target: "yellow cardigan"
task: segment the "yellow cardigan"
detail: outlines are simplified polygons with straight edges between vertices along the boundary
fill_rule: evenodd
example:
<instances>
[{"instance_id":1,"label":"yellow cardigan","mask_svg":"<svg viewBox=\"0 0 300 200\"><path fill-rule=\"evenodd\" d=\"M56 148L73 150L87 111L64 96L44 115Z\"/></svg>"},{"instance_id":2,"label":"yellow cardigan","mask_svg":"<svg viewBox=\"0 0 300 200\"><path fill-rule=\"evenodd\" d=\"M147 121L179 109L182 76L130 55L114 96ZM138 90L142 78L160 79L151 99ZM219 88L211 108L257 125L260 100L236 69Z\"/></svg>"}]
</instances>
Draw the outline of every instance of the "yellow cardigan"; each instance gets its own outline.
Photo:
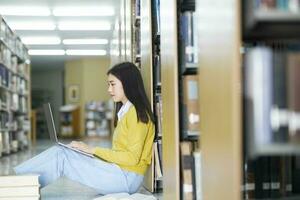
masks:
<instances>
[{"instance_id":1,"label":"yellow cardigan","mask_svg":"<svg viewBox=\"0 0 300 200\"><path fill-rule=\"evenodd\" d=\"M97 147L94 150L94 155L102 159L115 164L119 165L122 169L144 175L145 172L148 166L151 162L152 152L152 148L154 136L154 126L150 119L147 124L137 121L137 115L135 107L132 105L118 123L114 131L112 143L112 149Z\"/></svg>"}]
</instances>

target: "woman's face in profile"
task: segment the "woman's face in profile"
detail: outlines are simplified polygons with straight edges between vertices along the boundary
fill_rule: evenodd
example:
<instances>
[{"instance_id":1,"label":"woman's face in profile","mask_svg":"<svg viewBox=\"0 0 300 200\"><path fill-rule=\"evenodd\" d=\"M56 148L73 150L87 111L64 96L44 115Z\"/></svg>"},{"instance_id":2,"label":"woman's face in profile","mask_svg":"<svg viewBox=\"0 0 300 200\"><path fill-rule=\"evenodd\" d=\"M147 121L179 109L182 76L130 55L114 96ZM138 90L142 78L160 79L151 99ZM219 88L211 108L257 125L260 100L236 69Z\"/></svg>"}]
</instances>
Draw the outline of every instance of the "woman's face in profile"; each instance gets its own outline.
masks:
<instances>
[{"instance_id":1,"label":"woman's face in profile","mask_svg":"<svg viewBox=\"0 0 300 200\"><path fill-rule=\"evenodd\" d=\"M109 74L108 77L108 91L110 95L114 102L125 102L127 99L124 92L122 82L115 76L111 74Z\"/></svg>"}]
</instances>

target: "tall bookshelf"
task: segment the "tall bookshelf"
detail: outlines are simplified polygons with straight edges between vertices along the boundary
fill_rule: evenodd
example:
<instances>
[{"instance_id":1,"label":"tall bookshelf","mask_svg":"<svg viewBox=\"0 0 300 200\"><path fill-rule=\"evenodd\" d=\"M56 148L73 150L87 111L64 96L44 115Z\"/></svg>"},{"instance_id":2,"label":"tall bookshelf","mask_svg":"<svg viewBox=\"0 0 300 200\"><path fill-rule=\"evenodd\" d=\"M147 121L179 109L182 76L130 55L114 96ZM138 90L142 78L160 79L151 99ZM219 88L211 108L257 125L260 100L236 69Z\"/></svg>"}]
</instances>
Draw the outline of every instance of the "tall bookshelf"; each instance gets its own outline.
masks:
<instances>
[{"instance_id":1,"label":"tall bookshelf","mask_svg":"<svg viewBox=\"0 0 300 200\"><path fill-rule=\"evenodd\" d=\"M152 162L145 177L144 185L149 191L154 192L161 191L162 187L163 179L163 172L162 167L163 163L162 158L162 147L161 143L162 138L161 129L161 114L162 110L161 101L161 86L160 77L161 71L160 62L160 42L159 38L160 32L160 20L159 15L160 11L159 6L159 0L152 1L148 0L140 0L140 38L140 45L141 67L141 71L143 78L148 97L155 117L155 136L153 150Z\"/></svg>"},{"instance_id":2,"label":"tall bookshelf","mask_svg":"<svg viewBox=\"0 0 300 200\"><path fill-rule=\"evenodd\" d=\"M199 144L202 157L202 171L203 199L230 199L235 200L240 199L241 165L241 96L240 89L241 85L240 74L240 56L239 52L240 46L239 13L239 1L209 1L201 0L196 2L196 14L198 21L197 25L198 37L198 55L199 60L198 69L199 84L200 126L201 134L199 140ZM180 137L181 133L180 122L180 89L179 84L181 75L178 70L180 67L179 59L178 24L177 20L179 15L178 2L174 0L161 1L161 55L162 77L163 121L163 157L164 163L163 167L164 175L164 199L181 199L182 194L181 189L183 183L180 179Z\"/></svg>"},{"instance_id":3,"label":"tall bookshelf","mask_svg":"<svg viewBox=\"0 0 300 200\"><path fill-rule=\"evenodd\" d=\"M153 109L153 78L152 73L153 75L152 48L152 44L151 9L151 0L140 0L140 13L139 20L137 17L136 21L140 23L140 38L144 38L140 42L140 47L141 71L143 78L145 89L150 102ZM149 191L154 192L154 176L155 170L154 163L154 159L152 159L152 162L146 173L144 181L144 185ZM154 157L154 154L151 155Z\"/></svg>"},{"instance_id":4,"label":"tall bookshelf","mask_svg":"<svg viewBox=\"0 0 300 200\"><path fill-rule=\"evenodd\" d=\"M0 96L1 107L0 116L1 120L0 135L1 140L0 149L0 154L9 154L23 149L29 146L30 142L30 133L31 129L30 122L30 110L31 106L30 89L30 62L27 48L25 46L21 41L21 40L10 28L2 17L0 17L0 47L1 45L0 54Z\"/></svg>"},{"instance_id":5,"label":"tall bookshelf","mask_svg":"<svg viewBox=\"0 0 300 200\"><path fill-rule=\"evenodd\" d=\"M163 190L163 199L169 199L180 200L180 176L179 143L179 107L178 68L178 48L177 29L178 31L177 22L177 2L174 0L165 0L160 2L161 20L161 76L162 74L161 82L161 86L163 106L163 127L162 125L163 137L162 141L163 149L163 169L164 175Z\"/></svg>"},{"instance_id":6,"label":"tall bookshelf","mask_svg":"<svg viewBox=\"0 0 300 200\"><path fill-rule=\"evenodd\" d=\"M236 200L241 199L240 189L241 177L241 142L242 138L241 119L241 57L240 52L241 42L240 19L240 1L235 0L213 1L202 0L197 2L197 12L199 19L198 33L199 37L199 82L200 94L201 138L200 143L202 154L202 164L203 199L229 199Z\"/></svg>"}]
</instances>

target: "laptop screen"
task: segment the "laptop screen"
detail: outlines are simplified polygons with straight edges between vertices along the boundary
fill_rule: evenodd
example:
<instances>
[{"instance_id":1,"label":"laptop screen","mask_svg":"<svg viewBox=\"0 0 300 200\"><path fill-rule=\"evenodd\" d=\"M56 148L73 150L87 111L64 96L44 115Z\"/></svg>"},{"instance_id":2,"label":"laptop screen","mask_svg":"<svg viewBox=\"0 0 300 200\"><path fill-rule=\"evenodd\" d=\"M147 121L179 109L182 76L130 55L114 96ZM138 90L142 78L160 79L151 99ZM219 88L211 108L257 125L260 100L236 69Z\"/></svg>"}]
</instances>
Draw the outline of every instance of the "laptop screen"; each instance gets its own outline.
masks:
<instances>
[{"instance_id":1,"label":"laptop screen","mask_svg":"<svg viewBox=\"0 0 300 200\"><path fill-rule=\"evenodd\" d=\"M53 117L50 103L47 103L43 105L43 107L45 114L47 126L51 141L56 142L57 144L58 140L57 137L57 133L56 131Z\"/></svg>"}]
</instances>

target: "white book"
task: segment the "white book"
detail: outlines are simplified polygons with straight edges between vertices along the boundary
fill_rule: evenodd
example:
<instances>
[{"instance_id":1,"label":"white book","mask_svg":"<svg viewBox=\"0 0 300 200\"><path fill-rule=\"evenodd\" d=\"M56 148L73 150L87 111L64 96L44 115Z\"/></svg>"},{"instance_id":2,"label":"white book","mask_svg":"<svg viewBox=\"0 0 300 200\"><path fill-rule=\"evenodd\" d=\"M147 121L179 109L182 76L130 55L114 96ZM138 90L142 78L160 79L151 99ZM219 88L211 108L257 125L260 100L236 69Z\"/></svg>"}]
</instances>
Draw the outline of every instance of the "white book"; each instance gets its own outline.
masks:
<instances>
[{"instance_id":1,"label":"white book","mask_svg":"<svg viewBox=\"0 0 300 200\"><path fill-rule=\"evenodd\" d=\"M193 154L194 158L195 172L196 189L196 200L201 200L203 199L202 192L202 181L201 183L202 175L202 171L201 156L201 152L199 151L194 151Z\"/></svg>"},{"instance_id":2,"label":"white book","mask_svg":"<svg viewBox=\"0 0 300 200\"><path fill-rule=\"evenodd\" d=\"M40 192L39 186L20 186L16 187L0 187L0 198L3 197L24 197L39 196Z\"/></svg>"},{"instance_id":3,"label":"white book","mask_svg":"<svg viewBox=\"0 0 300 200\"><path fill-rule=\"evenodd\" d=\"M258 47L250 49L246 54L245 59L245 100L245 112L246 116L245 125L246 133L249 138L247 138L249 145L250 149L261 149L265 145L269 145L272 141L271 116L270 116L272 108L273 97L272 93L273 87L273 71L272 67L274 58L273 57L272 49L267 47Z\"/></svg>"},{"instance_id":4,"label":"white book","mask_svg":"<svg viewBox=\"0 0 300 200\"><path fill-rule=\"evenodd\" d=\"M8 187L25 186L39 186L39 182L38 179L39 175L16 175L12 176L0 176L0 188L3 187Z\"/></svg>"},{"instance_id":5,"label":"white book","mask_svg":"<svg viewBox=\"0 0 300 200\"><path fill-rule=\"evenodd\" d=\"M157 198L152 195L146 195L138 193L135 193L131 195L127 193L116 193L114 194L110 194L100 197L93 199L96 200L157 200Z\"/></svg>"},{"instance_id":6,"label":"white book","mask_svg":"<svg viewBox=\"0 0 300 200\"><path fill-rule=\"evenodd\" d=\"M159 160L158 146L158 142L154 142L154 153L155 165L156 177L157 179L161 179L163 176L161 168L161 164Z\"/></svg>"}]
</instances>

